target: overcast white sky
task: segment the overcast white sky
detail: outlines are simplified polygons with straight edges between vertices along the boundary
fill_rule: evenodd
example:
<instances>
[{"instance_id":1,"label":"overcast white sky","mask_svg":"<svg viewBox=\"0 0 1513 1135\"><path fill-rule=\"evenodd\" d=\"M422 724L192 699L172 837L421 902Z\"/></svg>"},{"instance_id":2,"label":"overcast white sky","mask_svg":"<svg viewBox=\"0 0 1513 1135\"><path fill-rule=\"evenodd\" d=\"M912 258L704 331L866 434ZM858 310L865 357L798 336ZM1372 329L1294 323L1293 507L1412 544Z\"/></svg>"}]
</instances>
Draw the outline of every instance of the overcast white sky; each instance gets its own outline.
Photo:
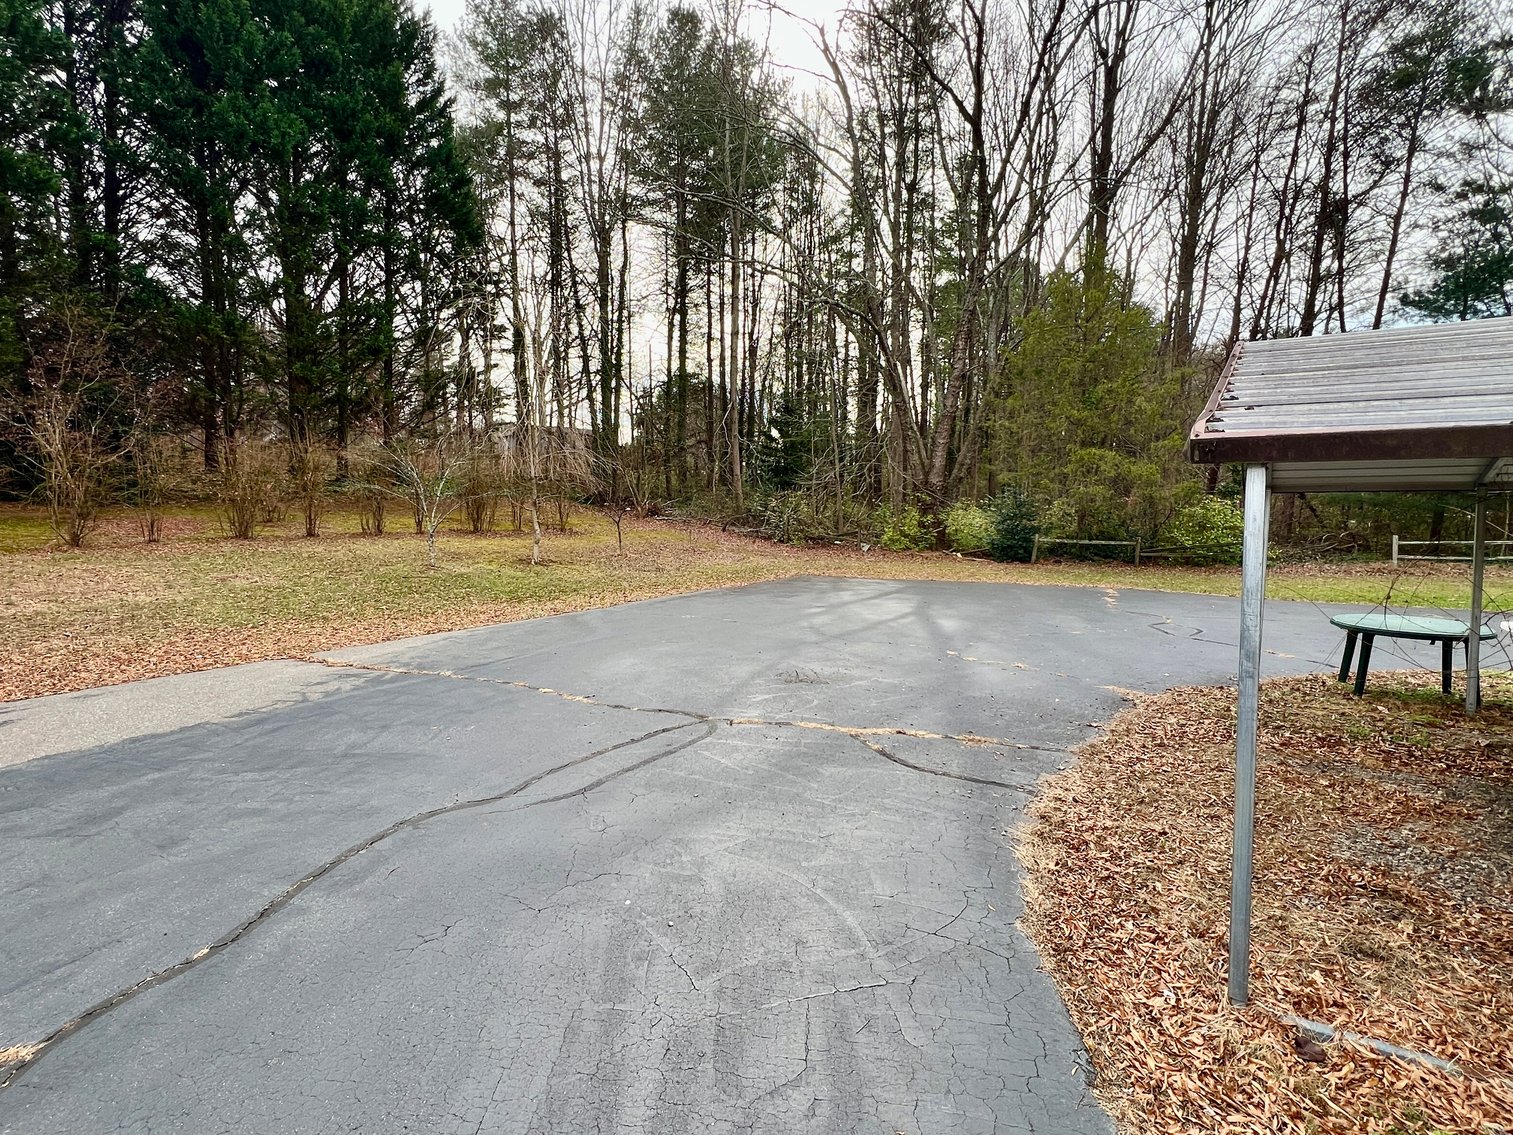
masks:
<instances>
[{"instance_id":1,"label":"overcast white sky","mask_svg":"<svg viewBox=\"0 0 1513 1135\"><path fill-rule=\"evenodd\" d=\"M816 81L804 73L825 70L822 59L812 42L809 30L800 20L763 7L761 0L751 5L748 33L756 40L766 36L772 61L791 76L796 87L814 86ZM802 14L803 20L817 20L833 28L838 12L846 6L848 0L778 0L787 8ZM438 29L451 31L464 12L468 0L416 0L418 6L429 6ZM700 7L698 0L688 6Z\"/></svg>"}]
</instances>

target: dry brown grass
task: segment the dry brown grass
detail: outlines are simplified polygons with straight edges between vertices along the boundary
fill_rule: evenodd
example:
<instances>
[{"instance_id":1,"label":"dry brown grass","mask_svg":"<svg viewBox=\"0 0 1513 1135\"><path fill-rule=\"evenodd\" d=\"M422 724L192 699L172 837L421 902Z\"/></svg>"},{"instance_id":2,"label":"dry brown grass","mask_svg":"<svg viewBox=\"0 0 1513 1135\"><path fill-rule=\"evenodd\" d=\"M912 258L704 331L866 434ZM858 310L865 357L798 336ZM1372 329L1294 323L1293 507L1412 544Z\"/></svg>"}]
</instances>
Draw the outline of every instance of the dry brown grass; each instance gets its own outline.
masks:
<instances>
[{"instance_id":1,"label":"dry brown grass","mask_svg":"<svg viewBox=\"0 0 1513 1135\"><path fill-rule=\"evenodd\" d=\"M1278 680L1263 687L1251 1006L1235 1010L1225 999L1234 707L1232 690L1180 689L1147 698L1119 718L1040 799L1023 849L1031 868L1027 923L1095 1058L1101 1096L1128 1132L1493 1132L1513 1127L1513 684L1489 677L1487 707L1475 720L1438 693L1437 675L1381 675L1362 701L1326 677ZM1290 1014L1451 1060L1465 1071L1459 1076L1388 1058L1352 1044L1329 1045L1325 1064L1305 1063L1294 1053Z\"/></svg>"},{"instance_id":2,"label":"dry brown grass","mask_svg":"<svg viewBox=\"0 0 1513 1135\"><path fill-rule=\"evenodd\" d=\"M595 512L581 513L570 532L547 535L544 564L532 567L528 534L508 532L479 537L453 530L440 538L440 568L426 569L424 540L404 531L377 538L356 534L356 516L333 514L328 535L306 540L298 517L250 542L225 539L209 513L171 515L160 544L143 544L129 515L106 517L92 545L79 552L49 548L36 510L0 509L0 536L9 528L11 552L0 554L0 701L272 658L297 657L336 647L585 609L715 587L809 574L973 580L1003 577L1000 565L949 557L775 545L696 524L627 522L622 556L611 523Z\"/></svg>"}]
</instances>

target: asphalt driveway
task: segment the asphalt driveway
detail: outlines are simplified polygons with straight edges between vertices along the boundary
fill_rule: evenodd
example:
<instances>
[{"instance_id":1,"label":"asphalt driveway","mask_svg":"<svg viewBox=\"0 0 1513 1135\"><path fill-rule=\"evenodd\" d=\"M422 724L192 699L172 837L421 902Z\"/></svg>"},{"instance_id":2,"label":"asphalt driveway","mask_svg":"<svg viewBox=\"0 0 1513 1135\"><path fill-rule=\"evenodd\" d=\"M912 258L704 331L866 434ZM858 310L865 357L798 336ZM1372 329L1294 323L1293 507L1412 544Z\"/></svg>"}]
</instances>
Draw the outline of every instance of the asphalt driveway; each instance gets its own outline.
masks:
<instances>
[{"instance_id":1,"label":"asphalt driveway","mask_svg":"<svg viewBox=\"0 0 1513 1135\"><path fill-rule=\"evenodd\" d=\"M993 585L800 579L341 651L322 663L268 663L0 706L0 1066L0 1131L9 1133L598 1132L1106 1132L1079 1040L1015 921L1022 908L1012 838L1038 781L1121 706L1120 691L1233 680L1238 603L1204 596ZM1340 641L1316 606L1276 602L1267 607L1268 674L1321 669Z\"/></svg>"}]
</instances>

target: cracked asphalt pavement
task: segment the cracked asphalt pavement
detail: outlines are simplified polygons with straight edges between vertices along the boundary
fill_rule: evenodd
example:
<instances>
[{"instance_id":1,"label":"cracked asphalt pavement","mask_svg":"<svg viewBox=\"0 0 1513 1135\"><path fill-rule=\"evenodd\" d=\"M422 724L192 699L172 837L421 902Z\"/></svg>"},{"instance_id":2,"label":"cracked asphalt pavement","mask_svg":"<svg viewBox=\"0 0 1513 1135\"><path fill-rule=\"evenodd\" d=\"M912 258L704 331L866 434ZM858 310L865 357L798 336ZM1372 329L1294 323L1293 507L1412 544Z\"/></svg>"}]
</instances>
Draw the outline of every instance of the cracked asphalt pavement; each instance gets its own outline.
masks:
<instances>
[{"instance_id":1,"label":"cracked asphalt pavement","mask_svg":"<svg viewBox=\"0 0 1513 1135\"><path fill-rule=\"evenodd\" d=\"M776 1133L1108 1132L1079 1038L1016 921L1022 908L1013 839L1039 780L1122 706L1120 691L1234 680L1236 600L1137 591L807 578L332 652L323 662L268 663L0 705L0 1131L22 1135L101 1132ZM1323 669L1340 640L1313 604L1267 605L1268 674Z\"/></svg>"}]
</instances>

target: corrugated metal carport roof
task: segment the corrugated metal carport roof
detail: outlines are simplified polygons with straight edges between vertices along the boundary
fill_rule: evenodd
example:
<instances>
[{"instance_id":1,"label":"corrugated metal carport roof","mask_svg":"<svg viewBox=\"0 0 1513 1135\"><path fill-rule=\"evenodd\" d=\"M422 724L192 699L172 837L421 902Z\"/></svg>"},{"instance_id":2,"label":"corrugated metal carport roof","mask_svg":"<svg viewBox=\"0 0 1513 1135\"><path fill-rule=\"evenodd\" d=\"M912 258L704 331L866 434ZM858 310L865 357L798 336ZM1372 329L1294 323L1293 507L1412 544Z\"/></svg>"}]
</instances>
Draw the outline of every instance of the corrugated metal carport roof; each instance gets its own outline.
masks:
<instances>
[{"instance_id":1,"label":"corrugated metal carport roof","mask_svg":"<svg viewBox=\"0 0 1513 1135\"><path fill-rule=\"evenodd\" d=\"M1204 464L1236 462L1268 464L1272 489L1280 491L1472 490L1482 485L1513 488L1513 317L1488 320L1308 338L1260 341L1237 344L1189 441L1189 459Z\"/></svg>"},{"instance_id":2,"label":"corrugated metal carport roof","mask_svg":"<svg viewBox=\"0 0 1513 1135\"><path fill-rule=\"evenodd\" d=\"M1513 489L1513 317L1461 324L1243 344L1235 349L1189 441L1189 458L1200 463L1236 462L1246 464L1236 739L1235 812L1230 904L1229 993L1235 1003L1247 1002L1262 629L1271 491L1476 490L1470 617L1466 625L1466 712L1475 712L1480 703L1480 665L1487 488Z\"/></svg>"}]
</instances>

